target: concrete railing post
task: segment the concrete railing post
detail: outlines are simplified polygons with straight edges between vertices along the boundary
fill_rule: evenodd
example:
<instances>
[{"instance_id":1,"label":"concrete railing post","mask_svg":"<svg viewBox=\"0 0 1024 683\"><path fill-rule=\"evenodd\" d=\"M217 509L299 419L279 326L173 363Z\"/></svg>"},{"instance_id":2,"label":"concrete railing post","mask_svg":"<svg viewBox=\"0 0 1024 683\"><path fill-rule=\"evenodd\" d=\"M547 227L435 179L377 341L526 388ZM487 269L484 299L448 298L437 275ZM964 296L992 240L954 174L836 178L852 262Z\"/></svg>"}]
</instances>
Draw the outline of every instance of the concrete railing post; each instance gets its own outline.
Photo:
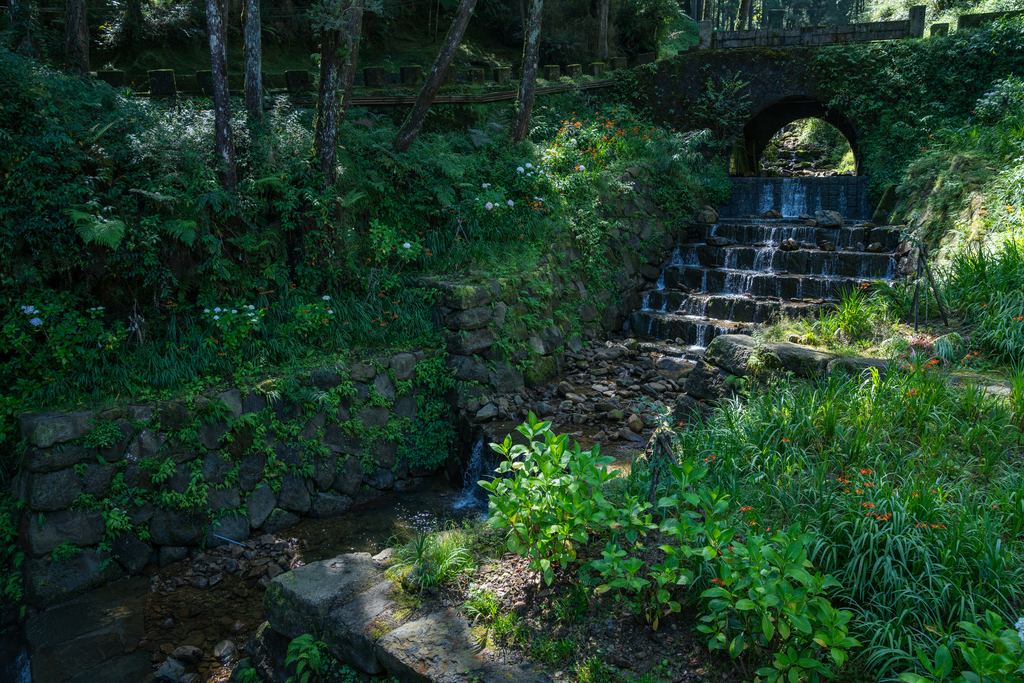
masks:
<instances>
[{"instance_id":1,"label":"concrete railing post","mask_svg":"<svg viewBox=\"0 0 1024 683\"><path fill-rule=\"evenodd\" d=\"M699 29L698 50L704 50L711 49L712 45L713 31L713 24L710 20L699 21Z\"/></svg>"},{"instance_id":2,"label":"concrete railing post","mask_svg":"<svg viewBox=\"0 0 1024 683\"><path fill-rule=\"evenodd\" d=\"M917 5L911 7L909 11L909 37L916 38L923 38L924 32L926 9L926 5Z\"/></svg>"}]
</instances>

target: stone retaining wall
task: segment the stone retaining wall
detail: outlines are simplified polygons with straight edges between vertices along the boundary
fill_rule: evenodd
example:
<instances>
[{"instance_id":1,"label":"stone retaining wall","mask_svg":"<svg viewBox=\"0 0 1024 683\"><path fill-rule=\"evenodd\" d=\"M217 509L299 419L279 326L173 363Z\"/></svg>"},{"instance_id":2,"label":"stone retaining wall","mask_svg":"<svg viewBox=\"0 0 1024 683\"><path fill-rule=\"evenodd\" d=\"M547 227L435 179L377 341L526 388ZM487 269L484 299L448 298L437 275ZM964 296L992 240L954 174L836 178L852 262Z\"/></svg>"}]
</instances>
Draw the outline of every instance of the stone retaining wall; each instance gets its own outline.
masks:
<instances>
[{"instance_id":1,"label":"stone retaining wall","mask_svg":"<svg viewBox=\"0 0 1024 683\"><path fill-rule=\"evenodd\" d=\"M408 489L421 477L439 472L442 462L428 461L417 450L417 413L431 397L421 382L429 372L445 372L439 361L420 350L316 371L299 378L286 392L268 385L212 391L193 399L81 412L21 415L21 468L11 485L25 506L19 525L20 541L27 555L23 577L27 602L42 609L126 574L137 574L151 560L163 565L185 558L189 546L216 546L248 538L251 530L273 532L296 524L301 516L330 517L342 514L354 504L388 490Z\"/></svg>"}]
</instances>

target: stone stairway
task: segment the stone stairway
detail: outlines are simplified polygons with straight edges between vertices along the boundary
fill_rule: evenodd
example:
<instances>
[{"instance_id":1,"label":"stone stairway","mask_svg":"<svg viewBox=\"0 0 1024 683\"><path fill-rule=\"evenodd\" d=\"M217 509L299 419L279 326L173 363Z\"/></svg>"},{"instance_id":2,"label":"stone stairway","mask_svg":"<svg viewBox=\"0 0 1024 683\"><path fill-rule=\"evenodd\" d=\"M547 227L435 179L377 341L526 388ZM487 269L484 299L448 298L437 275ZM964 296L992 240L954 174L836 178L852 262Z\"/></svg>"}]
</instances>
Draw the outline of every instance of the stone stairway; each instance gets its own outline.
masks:
<instances>
[{"instance_id":1,"label":"stone stairway","mask_svg":"<svg viewBox=\"0 0 1024 683\"><path fill-rule=\"evenodd\" d=\"M631 315L631 328L638 336L675 341L697 356L719 334L749 333L751 324L769 322L774 315L807 316L838 300L843 291L872 281L895 278L897 267L895 252L900 242L900 229L875 227L869 224L846 227L810 227L805 220L749 219L721 219L717 223L690 225L687 242L679 244L663 269L656 288L643 293L642 308Z\"/></svg>"}]
</instances>

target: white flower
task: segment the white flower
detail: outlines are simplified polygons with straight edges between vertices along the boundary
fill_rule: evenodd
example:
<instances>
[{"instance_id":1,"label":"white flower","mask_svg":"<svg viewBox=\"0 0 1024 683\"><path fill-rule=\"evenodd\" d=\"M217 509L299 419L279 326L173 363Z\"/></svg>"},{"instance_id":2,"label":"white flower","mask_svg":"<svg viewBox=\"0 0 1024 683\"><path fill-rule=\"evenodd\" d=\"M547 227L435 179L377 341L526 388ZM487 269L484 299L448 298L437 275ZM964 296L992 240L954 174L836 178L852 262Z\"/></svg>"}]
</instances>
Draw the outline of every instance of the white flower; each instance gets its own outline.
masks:
<instances>
[{"instance_id":1,"label":"white flower","mask_svg":"<svg viewBox=\"0 0 1024 683\"><path fill-rule=\"evenodd\" d=\"M586 170L584 164L583 166L582 164L578 166L577 170L580 171L584 171Z\"/></svg>"},{"instance_id":2,"label":"white flower","mask_svg":"<svg viewBox=\"0 0 1024 683\"><path fill-rule=\"evenodd\" d=\"M237 314L238 311L233 309L231 312L233 314Z\"/></svg>"},{"instance_id":3,"label":"white flower","mask_svg":"<svg viewBox=\"0 0 1024 683\"><path fill-rule=\"evenodd\" d=\"M213 320L218 320L219 318L219 316L218 315L214 315L213 318Z\"/></svg>"},{"instance_id":4,"label":"white flower","mask_svg":"<svg viewBox=\"0 0 1024 683\"><path fill-rule=\"evenodd\" d=\"M518 173L523 173L525 169L521 166L516 168Z\"/></svg>"},{"instance_id":5,"label":"white flower","mask_svg":"<svg viewBox=\"0 0 1024 683\"><path fill-rule=\"evenodd\" d=\"M32 318L29 322L30 324L34 326L38 326L42 325L43 321L40 318L36 317L37 318Z\"/></svg>"},{"instance_id":6,"label":"white flower","mask_svg":"<svg viewBox=\"0 0 1024 683\"><path fill-rule=\"evenodd\" d=\"M218 307L216 307L213 309L215 313L217 313L221 312L222 309Z\"/></svg>"},{"instance_id":7,"label":"white flower","mask_svg":"<svg viewBox=\"0 0 1024 683\"><path fill-rule=\"evenodd\" d=\"M210 309L204 309L204 313L208 314L209 312L210 314Z\"/></svg>"},{"instance_id":8,"label":"white flower","mask_svg":"<svg viewBox=\"0 0 1024 683\"><path fill-rule=\"evenodd\" d=\"M404 250L405 249L409 249L411 248L411 244L409 242L405 242L403 245Z\"/></svg>"},{"instance_id":9,"label":"white flower","mask_svg":"<svg viewBox=\"0 0 1024 683\"><path fill-rule=\"evenodd\" d=\"M248 308L251 310L255 310L255 306L253 305L248 305Z\"/></svg>"},{"instance_id":10,"label":"white flower","mask_svg":"<svg viewBox=\"0 0 1024 683\"><path fill-rule=\"evenodd\" d=\"M529 162L525 164L525 167L528 169L532 169L533 167L533 165Z\"/></svg>"},{"instance_id":11,"label":"white flower","mask_svg":"<svg viewBox=\"0 0 1024 683\"><path fill-rule=\"evenodd\" d=\"M514 204L513 200L509 199L507 202L507 203L509 207L513 207L514 205Z\"/></svg>"},{"instance_id":12,"label":"white flower","mask_svg":"<svg viewBox=\"0 0 1024 683\"><path fill-rule=\"evenodd\" d=\"M490 187L490 184L488 183L482 183L482 188L485 189Z\"/></svg>"},{"instance_id":13,"label":"white flower","mask_svg":"<svg viewBox=\"0 0 1024 683\"><path fill-rule=\"evenodd\" d=\"M22 310L26 315L30 315L35 314L36 310L33 306L27 305L23 306L22 305Z\"/></svg>"},{"instance_id":14,"label":"white flower","mask_svg":"<svg viewBox=\"0 0 1024 683\"><path fill-rule=\"evenodd\" d=\"M328 309L327 313L331 315L333 315L333 311L332 309Z\"/></svg>"},{"instance_id":15,"label":"white flower","mask_svg":"<svg viewBox=\"0 0 1024 683\"><path fill-rule=\"evenodd\" d=\"M328 301L330 300L330 296L328 295L323 295L321 300Z\"/></svg>"},{"instance_id":16,"label":"white flower","mask_svg":"<svg viewBox=\"0 0 1024 683\"><path fill-rule=\"evenodd\" d=\"M489 211L493 209L494 207L493 203L492 202L488 202L485 204L485 208Z\"/></svg>"}]
</instances>

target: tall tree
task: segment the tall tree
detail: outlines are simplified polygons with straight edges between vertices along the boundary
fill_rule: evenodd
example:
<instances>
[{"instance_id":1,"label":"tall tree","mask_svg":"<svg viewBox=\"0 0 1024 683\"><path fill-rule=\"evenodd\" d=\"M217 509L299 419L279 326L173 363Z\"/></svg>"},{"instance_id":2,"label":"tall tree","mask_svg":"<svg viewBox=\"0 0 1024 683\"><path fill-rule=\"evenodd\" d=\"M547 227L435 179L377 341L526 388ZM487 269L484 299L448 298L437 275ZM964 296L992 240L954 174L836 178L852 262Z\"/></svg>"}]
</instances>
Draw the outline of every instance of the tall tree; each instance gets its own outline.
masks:
<instances>
[{"instance_id":1,"label":"tall tree","mask_svg":"<svg viewBox=\"0 0 1024 683\"><path fill-rule=\"evenodd\" d=\"M89 34L86 16L86 0L65 0L65 45L66 67L69 73L86 77L89 73Z\"/></svg>"},{"instance_id":2,"label":"tall tree","mask_svg":"<svg viewBox=\"0 0 1024 683\"><path fill-rule=\"evenodd\" d=\"M748 24L751 11L751 6L752 0L740 0L736 24L737 30L744 30L750 27Z\"/></svg>"},{"instance_id":3,"label":"tall tree","mask_svg":"<svg viewBox=\"0 0 1024 683\"><path fill-rule=\"evenodd\" d=\"M543 0L532 0L528 25L526 33L519 91L517 101L517 107L516 118L511 131L512 140L517 143L522 142L527 136L529 132L529 126L535 94L539 57L539 39L541 28L541 23Z\"/></svg>"},{"instance_id":4,"label":"tall tree","mask_svg":"<svg viewBox=\"0 0 1024 683\"><path fill-rule=\"evenodd\" d=\"M262 93L262 60L260 6L260 0L245 0L244 9L245 79L245 104L251 121L262 121L263 116Z\"/></svg>"},{"instance_id":5,"label":"tall tree","mask_svg":"<svg viewBox=\"0 0 1024 683\"><path fill-rule=\"evenodd\" d=\"M223 0L206 0L207 29L209 39L211 62L211 71L215 116L216 142L216 153L222 164L222 184L230 191L234 191L236 184L236 173L234 155L233 135L230 123L231 112L230 107L230 97L227 80L225 14L226 8Z\"/></svg>"},{"instance_id":6,"label":"tall tree","mask_svg":"<svg viewBox=\"0 0 1024 683\"><path fill-rule=\"evenodd\" d=\"M399 153L406 151L416 138L435 96L443 81L461 41L477 0L462 0L455 18L443 43L433 66L424 83L416 102L394 140L393 149Z\"/></svg>"},{"instance_id":7,"label":"tall tree","mask_svg":"<svg viewBox=\"0 0 1024 683\"><path fill-rule=\"evenodd\" d=\"M137 43L143 39L144 21L142 6L142 0L128 0L125 4L125 15L123 21L121 32L121 41L127 45L132 45Z\"/></svg>"},{"instance_id":8,"label":"tall tree","mask_svg":"<svg viewBox=\"0 0 1024 683\"><path fill-rule=\"evenodd\" d=\"M364 0L354 0L351 13L348 33L346 39L347 45L350 50L348 60L343 70L341 87L343 91L339 123L344 121L352 101L358 57L364 8Z\"/></svg>"},{"instance_id":9,"label":"tall tree","mask_svg":"<svg viewBox=\"0 0 1024 683\"><path fill-rule=\"evenodd\" d=\"M609 18L610 0L600 0L599 7L599 53L603 61L607 61L609 54L608 35L609 31L608 24Z\"/></svg>"},{"instance_id":10,"label":"tall tree","mask_svg":"<svg viewBox=\"0 0 1024 683\"><path fill-rule=\"evenodd\" d=\"M346 35L351 25L352 0L325 0L310 11L311 22L315 30L321 31L320 76L314 142L314 155L324 177L325 189L336 181L337 136L341 121L341 113L339 103L343 64L350 56Z\"/></svg>"}]
</instances>

